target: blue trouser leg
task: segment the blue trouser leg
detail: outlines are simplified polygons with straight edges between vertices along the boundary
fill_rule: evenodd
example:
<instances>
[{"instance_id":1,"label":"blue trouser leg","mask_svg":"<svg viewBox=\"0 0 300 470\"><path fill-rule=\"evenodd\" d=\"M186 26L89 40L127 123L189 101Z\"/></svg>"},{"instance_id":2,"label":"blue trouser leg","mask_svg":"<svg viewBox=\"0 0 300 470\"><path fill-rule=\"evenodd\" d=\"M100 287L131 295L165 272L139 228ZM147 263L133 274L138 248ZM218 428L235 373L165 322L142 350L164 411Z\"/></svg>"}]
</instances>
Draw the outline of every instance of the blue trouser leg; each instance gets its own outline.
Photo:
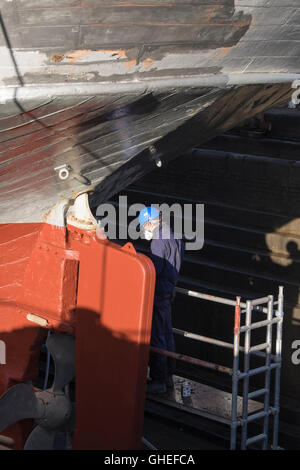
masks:
<instances>
[{"instance_id":1,"label":"blue trouser leg","mask_svg":"<svg viewBox=\"0 0 300 470\"><path fill-rule=\"evenodd\" d=\"M175 343L172 329L171 306L171 302L168 300L159 302L161 303L154 305L152 322L151 341L151 345L158 348L170 351L175 352ZM151 352L149 361L150 371L150 377L155 380L165 381L167 375L173 373L175 368L175 359L167 357L163 355Z\"/></svg>"}]
</instances>

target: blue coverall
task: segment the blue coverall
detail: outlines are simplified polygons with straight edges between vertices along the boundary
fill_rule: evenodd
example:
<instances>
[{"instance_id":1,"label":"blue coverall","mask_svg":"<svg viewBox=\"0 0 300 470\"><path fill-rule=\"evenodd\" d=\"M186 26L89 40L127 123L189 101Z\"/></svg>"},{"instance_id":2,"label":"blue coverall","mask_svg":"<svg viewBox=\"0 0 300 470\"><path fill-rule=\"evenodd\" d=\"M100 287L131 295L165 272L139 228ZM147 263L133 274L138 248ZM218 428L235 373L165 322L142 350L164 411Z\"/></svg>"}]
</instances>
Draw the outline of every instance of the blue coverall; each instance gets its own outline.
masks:
<instances>
[{"instance_id":1,"label":"blue coverall","mask_svg":"<svg viewBox=\"0 0 300 470\"><path fill-rule=\"evenodd\" d=\"M156 272L156 280L151 337L151 345L158 348L175 352L175 346L172 328L171 307L172 301L174 297L174 289L177 282L180 266L184 251L184 243L179 239L174 238L174 234L168 225L164 223L155 228L153 234L154 236L151 242L151 258L154 264ZM165 381L168 375L173 375L175 364L175 360L166 356L151 352L149 362L151 380Z\"/></svg>"}]
</instances>

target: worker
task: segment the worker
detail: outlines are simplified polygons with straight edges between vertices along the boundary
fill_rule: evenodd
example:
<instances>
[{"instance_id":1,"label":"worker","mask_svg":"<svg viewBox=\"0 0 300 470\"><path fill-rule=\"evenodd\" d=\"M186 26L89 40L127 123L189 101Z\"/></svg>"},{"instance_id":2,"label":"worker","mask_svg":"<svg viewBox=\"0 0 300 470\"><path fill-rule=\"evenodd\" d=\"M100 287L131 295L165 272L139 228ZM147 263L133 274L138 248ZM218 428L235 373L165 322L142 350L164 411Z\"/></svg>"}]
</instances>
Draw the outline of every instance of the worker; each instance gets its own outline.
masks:
<instances>
[{"instance_id":1,"label":"worker","mask_svg":"<svg viewBox=\"0 0 300 470\"><path fill-rule=\"evenodd\" d=\"M175 237L169 225L162 221L161 214L158 210L152 207L146 207L139 213L139 220L140 228L146 240L151 241L151 256L156 272L156 279L151 336L151 346L170 351L175 352L175 345L172 327L171 306L175 294L174 292L184 251L184 244L182 240ZM168 388L174 388L173 375L176 360L157 353L150 352L149 369L150 367L150 380L147 385L147 393L165 393Z\"/></svg>"}]
</instances>

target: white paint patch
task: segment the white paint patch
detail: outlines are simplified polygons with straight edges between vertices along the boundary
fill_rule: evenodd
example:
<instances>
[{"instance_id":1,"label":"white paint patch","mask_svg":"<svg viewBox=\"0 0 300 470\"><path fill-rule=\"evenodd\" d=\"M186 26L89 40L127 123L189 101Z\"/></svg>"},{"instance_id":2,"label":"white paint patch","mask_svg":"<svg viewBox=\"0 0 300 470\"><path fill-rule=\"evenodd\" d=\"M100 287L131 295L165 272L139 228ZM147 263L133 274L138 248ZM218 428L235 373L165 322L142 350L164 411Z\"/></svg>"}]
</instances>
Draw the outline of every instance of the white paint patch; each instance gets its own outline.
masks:
<instances>
[{"instance_id":1,"label":"white paint patch","mask_svg":"<svg viewBox=\"0 0 300 470\"><path fill-rule=\"evenodd\" d=\"M38 67L42 66L46 64L48 59L46 54L38 51L24 51L14 50L13 55L14 53L14 58L19 67L26 66L34 67ZM10 51L3 45L0 49L0 55L1 59L0 66L0 71L2 68L13 67L14 69L14 63L13 63Z\"/></svg>"},{"instance_id":2,"label":"white paint patch","mask_svg":"<svg viewBox=\"0 0 300 470\"><path fill-rule=\"evenodd\" d=\"M0 364L6 364L6 345L4 341L0 340Z\"/></svg>"},{"instance_id":3,"label":"white paint patch","mask_svg":"<svg viewBox=\"0 0 300 470\"><path fill-rule=\"evenodd\" d=\"M154 69L160 70L177 69L189 69L198 67L209 66L214 66L214 61L218 61L221 48L220 49L200 51L187 54L170 53L166 55L159 60L154 61L149 67L147 60L141 63L140 71L148 71Z\"/></svg>"},{"instance_id":4,"label":"white paint patch","mask_svg":"<svg viewBox=\"0 0 300 470\"><path fill-rule=\"evenodd\" d=\"M51 225L62 227L65 227L66 223L66 214L70 204L70 200L63 200L56 204L46 216L45 215L44 222L45 222Z\"/></svg>"}]
</instances>

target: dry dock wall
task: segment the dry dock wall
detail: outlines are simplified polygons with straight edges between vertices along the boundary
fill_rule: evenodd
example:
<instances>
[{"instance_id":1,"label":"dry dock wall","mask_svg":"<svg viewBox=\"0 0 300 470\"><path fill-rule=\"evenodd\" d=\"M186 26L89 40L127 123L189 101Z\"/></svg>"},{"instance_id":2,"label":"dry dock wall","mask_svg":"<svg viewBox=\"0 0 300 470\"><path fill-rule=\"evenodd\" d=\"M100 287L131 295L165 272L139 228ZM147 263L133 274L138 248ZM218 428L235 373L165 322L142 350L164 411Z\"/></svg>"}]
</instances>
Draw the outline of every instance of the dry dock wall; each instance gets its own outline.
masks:
<instances>
[{"instance_id":1,"label":"dry dock wall","mask_svg":"<svg viewBox=\"0 0 300 470\"><path fill-rule=\"evenodd\" d=\"M186 252L179 284L194 290L232 298L236 295L241 295L243 299L260 297L269 294L277 294L279 285L283 285L285 292L285 316L283 334L283 362L281 383L282 403L286 400L296 409L300 390L300 366L292 360L297 358L297 349L293 348L294 341L300 340L300 308L299 295L300 273L300 138L299 134L300 124L299 112L286 109L277 109L266 115L264 119L272 121L273 129L269 134L262 136L246 135L237 130L218 137L201 148L196 148L166 166L156 170L121 193L128 195L128 203L140 202L145 204L158 203L203 203L205 207L205 242L202 250ZM173 307L174 327L232 342L233 320L233 311L229 308L177 295ZM178 351L212 362L228 365L232 362L232 351L176 337ZM249 384L255 387L264 384L257 378ZM264 342L261 333L256 333L255 342Z\"/></svg>"}]
</instances>

